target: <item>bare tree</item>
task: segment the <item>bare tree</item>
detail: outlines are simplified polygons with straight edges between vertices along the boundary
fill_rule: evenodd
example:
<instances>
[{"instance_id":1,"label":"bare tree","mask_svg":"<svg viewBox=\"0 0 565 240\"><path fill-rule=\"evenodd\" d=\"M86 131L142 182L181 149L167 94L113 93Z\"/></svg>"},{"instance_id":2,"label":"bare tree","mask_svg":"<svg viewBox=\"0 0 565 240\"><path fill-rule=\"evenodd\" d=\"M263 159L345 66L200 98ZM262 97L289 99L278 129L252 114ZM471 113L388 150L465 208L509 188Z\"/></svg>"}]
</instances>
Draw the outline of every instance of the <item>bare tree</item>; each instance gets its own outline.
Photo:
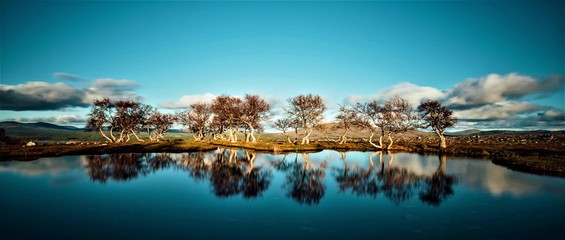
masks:
<instances>
[{"instance_id":1,"label":"bare tree","mask_svg":"<svg viewBox=\"0 0 565 240\"><path fill-rule=\"evenodd\" d=\"M420 104L417 109L419 113L420 111L422 121L423 123L421 127L426 128L431 127L440 139L440 148L444 149L447 147L445 138L444 133L447 128L454 126L458 119L453 116L453 111L444 106L441 105L438 101L427 99Z\"/></svg>"},{"instance_id":2,"label":"bare tree","mask_svg":"<svg viewBox=\"0 0 565 240\"><path fill-rule=\"evenodd\" d=\"M173 114L164 114L157 112L154 113L154 114L149 117L147 121L148 125L152 128L154 128L155 132L154 133L150 132L149 131L150 138L151 140L158 141L163 138L164 138L164 133L170 129L175 122L177 117Z\"/></svg>"},{"instance_id":3,"label":"bare tree","mask_svg":"<svg viewBox=\"0 0 565 240\"><path fill-rule=\"evenodd\" d=\"M150 111L150 107L148 107L144 104L132 101L120 100L113 103L116 109L116 114L113 120L112 124L114 128L119 130L119 134L117 140L115 137L115 142L126 142L130 140L130 134L133 134L138 140L143 141L137 136L136 132L140 129L140 125L146 121L147 116L147 112ZM111 134L113 138L113 134Z\"/></svg>"},{"instance_id":4,"label":"bare tree","mask_svg":"<svg viewBox=\"0 0 565 240\"><path fill-rule=\"evenodd\" d=\"M202 103L195 103L190 105L190 110L178 113L177 112L177 116L180 123L185 126L192 132L196 141L203 140L206 127L208 127L211 121L212 112L210 104Z\"/></svg>"},{"instance_id":5,"label":"bare tree","mask_svg":"<svg viewBox=\"0 0 565 240\"><path fill-rule=\"evenodd\" d=\"M365 103L357 103L355 109L358 114L358 125L361 127L367 128L370 130L371 134L368 141L371 145L379 149L383 148L382 140L385 133L385 129L387 125L387 120L384 116L383 111L383 106L379 105L377 101L373 99L372 101ZM377 129L381 129L381 135L379 139L379 146L372 142L373 137Z\"/></svg>"},{"instance_id":6,"label":"bare tree","mask_svg":"<svg viewBox=\"0 0 565 240\"><path fill-rule=\"evenodd\" d=\"M290 118L281 118L283 119L278 119L271 125L276 129L282 131L283 134L286 138L288 142L288 143L292 143L292 142L289 136L286 134L287 130L291 128L293 120Z\"/></svg>"},{"instance_id":7,"label":"bare tree","mask_svg":"<svg viewBox=\"0 0 565 240\"><path fill-rule=\"evenodd\" d=\"M255 128L261 128L261 122L267 119L270 108L270 104L257 95L252 95L246 94L240 106L240 110L242 114L240 117L241 122L245 123L250 130L249 134L246 138L246 142L250 142L250 137L252 142L256 142L256 139L254 135Z\"/></svg>"},{"instance_id":8,"label":"bare tree","mask_svg":"<svg viewBox=\"0 0 565 240\"><path fill-rule=\"evenodd\" d=\"M315 129L322 133L326 141L331 141L331 139L329 137L330 132L332 131L334 127L333 127L331 123L320 123L315 126Z\"/></svg>"},{"instance_id":9,"label":"bare tree","mask_svg":"<svg viewBox=\"0 0 565 240\"><path fill-rule=\"evenodd\" d=\"M323 114L326 108L323 100L320 96L316 95L308 94L310 95L300 95L289 100L290 106L286 110L289 115L296 117L300 125L300 127L305 129L305 135L302 140L302 144L309 144L309 137L311 134L314 127L320 123L323 119Z\"/></svg>"},{"instance_id":10,"label":"bare tree","mask_svg":"<svg viewBox=\"0 0 565 240\"><path fill-rule=\"evenodd\" d=\"M390 142L387 149L391 149L394 141L393 139L393 135L415 129L418 125L417 121L419 116L413 111L412 105L405 99L398 96L394 96L385 103L382 110L382 113L386 123L385 128L388 132L388 137Z\"/></svg>"},{"instance_id":11,"label":"bare tree","mask_svg":"<svg viewBox=\"0 0 565 240\"><path fill-rule=\"evenodd\" d=\"M138 132L142 132L145 128L149 130L147 121L150 116L156 112L156 109L149 105L145 104L140 104L139 106L139 110L138 110L141 116L141 117L138 122L134 126L134 127L131 132L136 138L139 142L143 142L146 140L141 139L137 134Z\"/></svg>"},{"instance_id":12,"label":"bare tree","mask_svg":"<svg viewBox=\"0 0 565 240\"><path fill-rule=\"evenodd\" d=\"M349 108L343 105L340 105L339 112L339 113L336 117L336 119L340 127L344 129L344 131L341 137L340 138L339 144L347 143L347 139L346 135L349 130L356 126L358 126L362 124L358 113L355 109Z\"/></svg>"},{"instance_id":13,"label":"bare tree","mask_svg":"<svg viewBox=\"0 0 565 240\"><path fill-rule=\"evenodd\" d=\"M114 117L115 109L112 103L109 98L107 98L101 100L95 99L91 108L91 111L88 116L87 122L86 129L95 131L98 130L103 137L110 142L115 142L114 139L109 137L105 132L105 128L108 128L111 133L113 130L112 122Z\"/></svg>"},{"instance_id":14,"label":"bare tree","mask_svg":"<svg viewBox=\"0 0 565 240\"><path fill-rule=\"evenodd\" d=\"M121 100L113 102L110 99L106 98L102 100L94 100L87 122L87 129L94 130L99 130L102 136L110 142L118 143L130 140L130 134L135 135L139 141L140 140L136 133L140 129L140 125L144 123L147 111L151 108L143 104L137 102L126 100ZM104 133L105 128L109 128L109 136ZM119 132L118 136L114 136L114 130Z\"/></svg>"},{"instance_id":15,"label":"bare tree","mask_svg":"<svg viewBox=\"0 0 565 240\"><path fill-rule=\"evenodd\" d=\"M228 134L228 141L233 142L237 142L237 133L241 124L240 119L241 115L242 115L240 106L242 101L238 98L224 95L215 98L211 106L212 111L214 115L213 122L220 134L227 130Z\"/></svg>"}]
</instances>

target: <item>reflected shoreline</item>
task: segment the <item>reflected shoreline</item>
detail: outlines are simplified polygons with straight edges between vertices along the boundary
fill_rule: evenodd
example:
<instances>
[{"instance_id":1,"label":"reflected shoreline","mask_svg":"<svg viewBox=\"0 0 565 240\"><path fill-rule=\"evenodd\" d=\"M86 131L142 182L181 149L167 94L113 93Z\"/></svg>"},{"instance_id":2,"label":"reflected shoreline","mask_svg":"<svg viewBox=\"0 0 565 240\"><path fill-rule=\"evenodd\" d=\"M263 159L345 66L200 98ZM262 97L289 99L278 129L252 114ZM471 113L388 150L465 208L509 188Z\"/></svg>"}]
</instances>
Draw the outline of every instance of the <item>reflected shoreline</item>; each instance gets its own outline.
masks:
<instances>
[{"instance_id":1,"label":"reflected shoreline","mask_svg":"<svg viewBox=\"0 0 565 240\"><path fill-rule=\"evenodd\" d=\"M565 194L558 178L550 178L516 172L495 165L487 161L441 156L428 156L405 153L395 153L383 151L371 152L347 152L327 151L315 153L292 153L275 155L225 148L216 148L216 151L183 153L133 153L59 157L27 162L0 162L0 174L16 174L26 178L33 178L46 176L52 184L76 184L85 180L99 184L122 184L164 172L168 174L183 175L193 183L178 182L174 184L203 184L209 187L211 196L222 198L241 197L247 199L262 198L266 192L275 193L281 192L283 197L301 205L314 206L323 203L325 198L333 198L333 193L341 193L347 196L377 199L384 199L398 205L403 204L407 201L418 200L426 205L437 206L452 198L458 185L474 191L487 191L493 196L507 195L516 196L535 193L542 190L557 194Z\"/></svg>"},{"instance_id":2,"label":"reflected shoreline","mask_svg":"<svg viewBox=\"0 0 565 240\"><path fill-rule=\"evenodd\" d=\"M115 181L127 181L166 169L172 169L184 171L195 181L208 181L211 186L211 191L216 197L223 198L240 195L246 198L258 198L268 189L273 177L272 170L268 168L255 165L257 154L253 151L219 148L215 151L206 153L201 152L180 154L160 153L136 153L93 155L87 155L84 159L84 166L91 180L97 182L105 183L110 180ZM358 167L353 169L348 166L347 152L339 152L343 167L332 167L333 176L339 187L339 192L349 192L356 196L369 196L374 198L381 195L398 205L417 195L421 201L431 205L436 206L454 194L453 185L457 182L454 176L445 174L447 156L440 155L437 170L432 174L418 174L404 167L394 165L394 155L389 151L385 153L378 151L371 154L368 160L369 168ZM324 161L316 166L310 161L310 153L286 154L272 162L272 168L284 174L285 178L282 187L286 192L285 196L299 204L312 205L318 205L323 198L327 188L325 180L328 163ZM378 157L378 163L374 161Z\"/></svg>"}]
</instances>

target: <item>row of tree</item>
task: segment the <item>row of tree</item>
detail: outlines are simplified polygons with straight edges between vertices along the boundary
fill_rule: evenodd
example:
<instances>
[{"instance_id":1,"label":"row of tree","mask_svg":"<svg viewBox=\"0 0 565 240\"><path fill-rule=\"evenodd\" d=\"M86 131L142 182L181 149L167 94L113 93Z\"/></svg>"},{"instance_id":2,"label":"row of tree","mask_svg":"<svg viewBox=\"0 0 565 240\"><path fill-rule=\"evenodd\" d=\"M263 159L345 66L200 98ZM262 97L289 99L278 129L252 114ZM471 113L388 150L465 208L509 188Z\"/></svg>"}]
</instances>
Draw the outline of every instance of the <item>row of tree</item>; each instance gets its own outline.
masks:
<instances>
[{"instance_id":1,"label":"row of tree","mask_svg":"<svg viewBox=\"0 0 565 240\"><path fill-rule=\"evenodd\" d=\"M264 129L263 124L269 121L271 117L269 102L257 95L247 95L242 98L224 95L216 97L211 103L194 103L186 110L172 114L164 114L149 105L128 100L113 101L109 99L95 100L88 118L87 129L97 131L110 142L127 142L133 137L140 141L145 141L137 135L143 131L147 131L150 140L157 141L164 137L164 133L176 123L183 125L194 135L194 139L199 141L209 136L215 140L220 139L232 142L238 141L238 133L243 132L246 142L256 142L255 131ZM379 149L392 148L394 141L394 135L418 128L432 128L440 139L440 146L446 149L446 143L444 135L445 130L456 123L457 119L453 116L453 112L435 100L425 100L416 109L404 98L397 96L388 99L384 104L380 104L375 100L350 106L340 106L335 122L343 132L339 140L339 145L347 142L347 134L350 130L361 129L368 129L371 134L368 140L370 144ZM286 132L292 128L298 134L299 129L304 134L300 144L309 144L311 134L315 128L323 132L329 131L328 124L324 124L324 113L327 108L321 96L309 94L297 96L288 100L288 106L284 107L285 116L272 122L272 126L281 131L286 137L288 142L292 142ZM374 134L380 132L378 143L373 142ZM389 140L389 145L383 145L383 139L386 135Z\"/></svg>"}]
</instances>

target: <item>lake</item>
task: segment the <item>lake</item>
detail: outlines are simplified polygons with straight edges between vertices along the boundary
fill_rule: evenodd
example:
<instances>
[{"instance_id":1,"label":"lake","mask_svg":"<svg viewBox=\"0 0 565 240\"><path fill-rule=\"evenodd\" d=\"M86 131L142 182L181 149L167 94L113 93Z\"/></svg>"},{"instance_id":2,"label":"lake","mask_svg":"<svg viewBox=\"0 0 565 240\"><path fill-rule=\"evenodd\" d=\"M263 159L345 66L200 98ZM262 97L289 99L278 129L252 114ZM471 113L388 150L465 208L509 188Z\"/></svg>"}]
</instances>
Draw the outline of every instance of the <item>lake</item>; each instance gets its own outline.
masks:
<instances>
[{"instance_id":1,"label":"lake","mask_svg":"<svg viewBox=\"0 0 565 240\"><path fill-rule=\"evenodd\" d=\"M494 164L487 160L403 153L321 151L316 153L260 154L241 150L220 149L212 152L189 153L115 154L45 158L27 162L0 162L0 226L2 239L110 239L125 238L146 239L169 238L196 239L297 239L343 238L364 239L372 238L391 239L524 239L557 238L565 226L565 179L517 172Z\"/></svg>"}]
</instances>

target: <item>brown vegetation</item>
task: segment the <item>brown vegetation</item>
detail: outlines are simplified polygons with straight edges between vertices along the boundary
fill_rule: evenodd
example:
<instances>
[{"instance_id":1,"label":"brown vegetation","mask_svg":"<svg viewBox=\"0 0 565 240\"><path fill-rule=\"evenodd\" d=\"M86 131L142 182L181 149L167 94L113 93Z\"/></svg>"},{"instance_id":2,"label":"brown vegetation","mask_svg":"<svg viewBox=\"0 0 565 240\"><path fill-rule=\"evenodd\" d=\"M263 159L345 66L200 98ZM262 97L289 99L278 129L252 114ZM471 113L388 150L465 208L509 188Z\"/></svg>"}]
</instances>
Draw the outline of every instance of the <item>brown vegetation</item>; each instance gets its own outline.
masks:
<instances>
[{"instance_id":1,"label":"brown vegetation","mask_svg":"<svg viewBox=\"0 0 565 240\"><path fill-rule=\"evenodd\" d=\"M416 131L409 131L396 137L394 151L415 152L423 154L436 154L443 153L448 155L474 157L490 159L495 163L506 166L512 169L540 174L559 176L565 176L565 131L557 132L501 132L481 135L461 136L446 136L446 141L451 146L444 150L437 145L437 138L431 133L424 133ZM100 154L118 152L184 152L214 150L219 146L241 148L267 152L287 152L320 151L324 149L366 151L374 151L374 147L366 141L371 134L366 131L354 131L348 143L339 144L340 132L333 131L333 135L328 135L329 141L325 140L321 132L313 131L312 136L315 140L308 144L288 143L287 137L281 134L268 134L261 136L256 143L249 143L242 141L233 142L225 140L218 140L208 139L203 141L181 140L169 140L158 142L145 142L110 144L95 144L89 143L40 145L31 147L25 147L7 144L3 145L0 151L3 160L33 160L41 157L71 155L94 154Z\"/></svg>"}]
</instances>

